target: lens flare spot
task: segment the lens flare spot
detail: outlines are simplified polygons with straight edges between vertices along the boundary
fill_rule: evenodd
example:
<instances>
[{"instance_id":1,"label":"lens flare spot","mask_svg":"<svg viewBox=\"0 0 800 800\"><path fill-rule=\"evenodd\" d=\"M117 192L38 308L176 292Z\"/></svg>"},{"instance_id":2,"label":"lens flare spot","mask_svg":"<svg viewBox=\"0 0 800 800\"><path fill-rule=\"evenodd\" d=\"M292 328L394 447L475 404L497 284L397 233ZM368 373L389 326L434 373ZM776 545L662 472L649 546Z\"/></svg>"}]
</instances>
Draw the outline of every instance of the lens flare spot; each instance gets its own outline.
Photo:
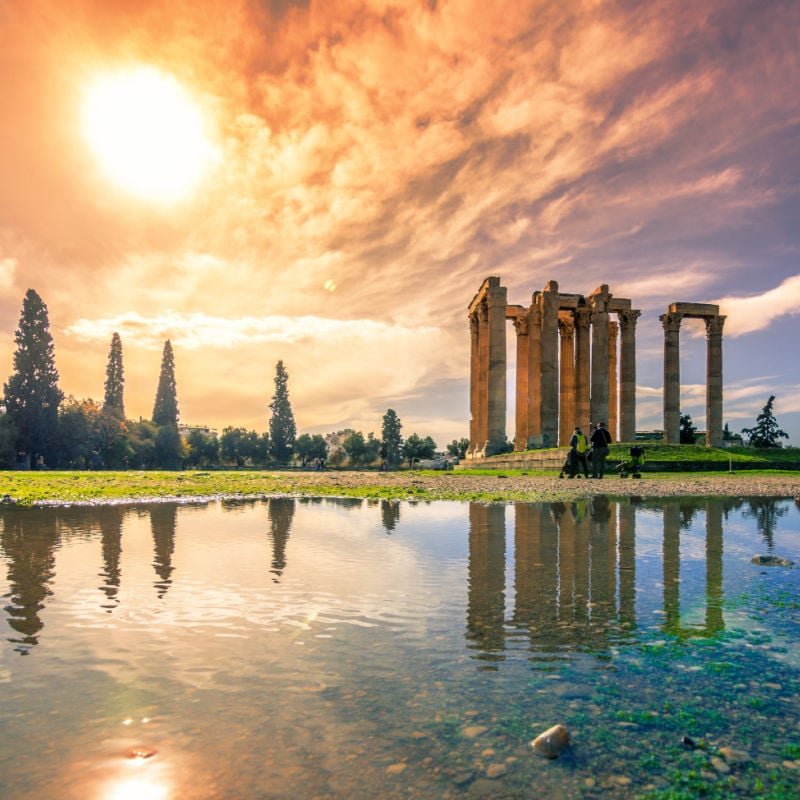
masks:
<instances>
[{"instance_id":1,"label":"lens flare spot","mask_svg":"<svg viewBox=\"0 0 800 800\"><path fill-rule=\"evenodd\" d=\"M324 282L324 289L329 292L334 292L336 288L336 285L334 281L329 279Z\"/></svg>"}]
</instances>

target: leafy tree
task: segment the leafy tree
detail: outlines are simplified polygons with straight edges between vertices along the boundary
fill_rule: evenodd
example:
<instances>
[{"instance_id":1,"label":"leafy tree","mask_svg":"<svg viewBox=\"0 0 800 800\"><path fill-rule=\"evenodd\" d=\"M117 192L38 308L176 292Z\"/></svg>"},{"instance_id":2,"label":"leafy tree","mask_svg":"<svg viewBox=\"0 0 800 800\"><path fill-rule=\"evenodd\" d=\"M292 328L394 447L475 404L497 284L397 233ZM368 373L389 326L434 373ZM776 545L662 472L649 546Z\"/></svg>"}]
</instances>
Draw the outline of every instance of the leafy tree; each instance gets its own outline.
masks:
<instances>
[{"instance_id":1,"label":"leafy tree","mask_svg":"<svg viewBox=\"0 0 800 800\"><path fill-rule=\"evenodd\" d=\"M307 462L316 459L326 459L327 455L327 444L323 436L319 434L311 435L307 434L303 434L296 439L294 446L294 452L301 460L302 466L306 466Z\"/></svg>"},{"instance_id":2,"label":"leafy tree","mask_svg":"<svg viewBox=\"0 0 800 800\"><path fill-rule=\"evenodd\" d=\"M160 373L152 417L152 421L157 425L171 427L177 430L179 415L178 408L173 349L168 339L164 345Z\"/></svg>"},{"instance_id":3,"label":"leafy tree","mask_svg":"<svg viewBox=\"0 0 800 800\"><path fill-rule=\"evenodd\" d=\"M236 428L228 426L224 429L220 439L220 458L225 463L233 463L238 467L242 467L249 463L253 465L257 464L262 465L269 462L269 439L267 434L259 435L257 432L240 427Z\"/></svg>"},{"instance_id":4,"label":"leafy tree","mask_svg":"<svg viewBox=\"0 0 800 800\"><path fill-rule=\"evenodd\" d=\"M148 420L141 420L137 422L129 422L129 442L132 452L129 463L136 469L146 469L154 467L156 463L156 439L159 429L154 423Z\"/></svg>"},{"instance_id":5,"label":"leafy tree","mask_svg":"<svg viewBox=\"0 0 800 800\"><path fill-rule=\"evenodd\" d=\"M436 450L436 443L429 435L423 439L415 433L407 438L403 446L403 455L408 461L410 466L413 466L413 462L416 460L433 458Z\"/></svg>"},{"instance_id":6,"label":"leafy tree","mask_svg":"<svg viewBox=\"0 0 800 800\"><path fill-rule=\"evenodd\" d=\"M680 421L679 440L681 444L694 444L696 441L696 428L692 422L691 416L687 414L688 415L680 415Z\"/></svg>"},{"instance_id":7,"label":"leafy tree","mask_svg":"<svg viewBox=\"0 0 800 800\"><path fill-rule=\"evenodd\" d=\"M15 334L16 351L13 358L13 372L8 381L4 386L5 406L17 432L16 449L25 453L35 468L40 455L47 461L54 448L58 422L58 410L64 396L58 385L58 372L55 366L53 340L50 333L47 307L37 293L30 288L25 295L18 329Z\"/></svg>"},{"instance_id":8,"label":"leafy tree","mask_svg":"<svg viewBox=\"0 0 800 800\"><path fill-rule=\"evenodd\" d=\"M84 469L88 467L90 455L94 447L94 438L92 429L94 420L92 418L96 405L89 400L79 400L70 395L62 404L59 411L57 445L54 457L57 466L70 469Z\"/></svg>"},{"instance_id":9,"label":"leafy tree","mask_svg":"<svg viewBox=\"0 0 800 800\"><path fill-rule=\"evenodd\" d=\"M279 464L287 464L291 456L296 436L296 426L288 394L288 374L284 367L283 361L279 360L276 365L275 386L275 392L269 406L272 412L269 424L269 433L270 453Z\"/></svg>"},{"instance_id":10,"label":"leafy tree","mask_svg":"<svg viewBox=\"0 0 800 800\"><path fill-rule=\"evenodd\" d=\"M459 459L464 459L469 448L469 438L462 438L458 440L455 439L447 445L447 453Z\"/></svg>"},{"instance_id":11,"label":"leafy tree","mask_svg":"<svg viewBox=\"0 0 800 800\"><path fill-rule=\"evenodd\" d=\"M18 434L13 421L8 414L2 413L0 416L0 468L10 468L14 466L16 462L16 443Z\"/></svg>"},{"instance_id":12,"label":"leafy tree","mask_svg":"<svg viewBox=\"0 0 800 800\"><path fill-rule=\"evenodd\" d=\"M220 451L220 443L216 436L209 434L202 430L198 429L192 429L187 437L186 443L188 448L187 463L191 467L216 465L219 461Z\"/></svg>"},{"instance_id":13,"label":"leafy tree","mask_svg":"<svg viewBox=\"0 0 800 800\"><path fill-rule=\"evenodd\" d=\"M366 465L374 462L378 455L380 450L381 444L379 440L375 438L373 433L370 433L366 439L360 431L349 434L342 443L342 447L347 455L351 465L355 466Z\"/></svg>"},{"instance_id":14,"label":"leafy tree","mask_svg":"<svg viewBox=\"0 0 800 800\"><path fill-rule=\"evenodd\" d=\"M382 443L380 455L389 467L395 467L401 462L403 441L401 432L402 426L400 419L394 410L390 408L383 417L382 423L381 438Z\"/></svg>"},{"instance_id":15,"label":"leafy tree","mask_svg":"<svg viewBox=\"0 0 800 800\"><path fill-rule=\"evenodd\" d=\"M157 427L155 442L154 457L156 466L163 469L180 469L188 450L183 441L177 428L170 425L162 425Z\"/></svg>"},{"instance_id":16,"label":"leafy tree","mask_svg":"<svg viewBox=\"0 0 800 800\"><path fill-rule=\"evenodd\" d=\"M759 448L781 448L783 443L778 440L782 438L789 438L788 434L779 427L773 412L773 403L776 397L772 394L756 419L756 425L752 428L745 428L740 432L748 438L748 446Z\"/></svg>"},{"instance_id":17,"label":"leafy tree","mask_svg":"<svg viewBox=\"0 0 800 800\"><path fill-rule=\"evenodd\" d=\"M122 355L122 345L119 333L113 332L106 370L106 378L104 386L104 398L103 409L111 413L115 413L119 418L124 419L124 377Z\"/></svg>"}]
</instances>

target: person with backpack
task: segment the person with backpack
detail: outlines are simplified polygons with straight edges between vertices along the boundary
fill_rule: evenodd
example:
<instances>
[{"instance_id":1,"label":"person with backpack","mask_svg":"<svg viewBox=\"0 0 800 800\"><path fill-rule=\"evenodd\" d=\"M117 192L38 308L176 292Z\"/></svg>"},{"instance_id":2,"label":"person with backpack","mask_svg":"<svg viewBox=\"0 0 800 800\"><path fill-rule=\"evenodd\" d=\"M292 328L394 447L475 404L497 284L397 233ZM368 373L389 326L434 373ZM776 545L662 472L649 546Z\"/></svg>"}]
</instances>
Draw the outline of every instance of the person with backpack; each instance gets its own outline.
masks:
<instances>
[{"instance_id":1,"label":"person with backpack","mask_svg":"<svg viewBox=\"0 0 800 800\"><path fill-rule=\"evenodd\" d=\"M587 453L589 446L588 438L582 432L580 427L576 427L570 441L572 470L569 477L573 477L581 471L583 472L585 478L589 478L589 473L587 459Z\"/></svg>"},{"instance_id":2,"label":"person with backpack","mask_svg":"<svg viewBox=\"0 0 800 800\"><path fill-rule=\"evenodd\" d=\"M606 428L604 422L599 422L592 433L590 440L592 448L591 454L592 466L592 477L596 479L602 479L604 476L607 456L612 439L610 434Z\"/></svg>"}]
</instances>

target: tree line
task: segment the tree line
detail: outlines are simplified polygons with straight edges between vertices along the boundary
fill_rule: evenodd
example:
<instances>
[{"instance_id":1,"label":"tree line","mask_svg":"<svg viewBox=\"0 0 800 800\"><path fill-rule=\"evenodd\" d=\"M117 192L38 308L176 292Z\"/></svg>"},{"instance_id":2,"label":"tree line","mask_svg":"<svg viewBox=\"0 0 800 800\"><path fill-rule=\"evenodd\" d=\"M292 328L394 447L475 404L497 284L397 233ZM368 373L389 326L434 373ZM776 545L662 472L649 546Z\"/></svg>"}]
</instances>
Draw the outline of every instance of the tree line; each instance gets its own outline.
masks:
<instances>
[{"instance_id":1,"label":"tree line","mask_svg":"<svg viewBox=\"0 0 800 800\"><path fill-rule=\"evenodd\" d=\"M0 467L84 469L171 469L212 466L259 467L298 463L303 466L347 463L352 466L379 464L384 468L395 468L405 461L410 463L436 455L434 439L413 434L403 439L401 421L393 409L388 409L382 420L381 436L349 430L327 436L306 434L298 435L288 391L289 376L281 360L276 366L268 429L262 433L230 425L218 436L207 430L192 428L184 438L180 433L174 353L170 340L165 341L151 420L126 418L124 400L124 373L122 340L117 332L112 334L106 368L103 402L66 396L60 387L46 305L34 289L29 289L24 298L15 343L12 373L3 388L3 412L0 416ZM449 454L463 458L469 440L461 438L446 446Z\"/></svg>"}]
</instances>

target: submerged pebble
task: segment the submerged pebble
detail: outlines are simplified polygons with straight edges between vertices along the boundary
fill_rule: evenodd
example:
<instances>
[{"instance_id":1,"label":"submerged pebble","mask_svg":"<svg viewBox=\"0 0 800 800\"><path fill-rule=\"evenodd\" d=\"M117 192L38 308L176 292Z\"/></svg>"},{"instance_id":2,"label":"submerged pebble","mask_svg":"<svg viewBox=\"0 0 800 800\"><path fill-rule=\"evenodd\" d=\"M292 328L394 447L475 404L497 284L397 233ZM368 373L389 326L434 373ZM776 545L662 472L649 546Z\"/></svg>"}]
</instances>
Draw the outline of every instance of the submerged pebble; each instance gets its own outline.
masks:
<instances>
[{"instance_id":1,"label":"submerged pebble","mask_svg":"<svg viewBox=\"0 0 800 800\"><path fill-rule=\"evenodd\" d=\"M531 743L531 747L536 754L550 759L554 759L558 757L562 751L568 747L571 739L570 734L565 725L561 724L556 724L537 736Z\"/></svg>"}]
</instances>

